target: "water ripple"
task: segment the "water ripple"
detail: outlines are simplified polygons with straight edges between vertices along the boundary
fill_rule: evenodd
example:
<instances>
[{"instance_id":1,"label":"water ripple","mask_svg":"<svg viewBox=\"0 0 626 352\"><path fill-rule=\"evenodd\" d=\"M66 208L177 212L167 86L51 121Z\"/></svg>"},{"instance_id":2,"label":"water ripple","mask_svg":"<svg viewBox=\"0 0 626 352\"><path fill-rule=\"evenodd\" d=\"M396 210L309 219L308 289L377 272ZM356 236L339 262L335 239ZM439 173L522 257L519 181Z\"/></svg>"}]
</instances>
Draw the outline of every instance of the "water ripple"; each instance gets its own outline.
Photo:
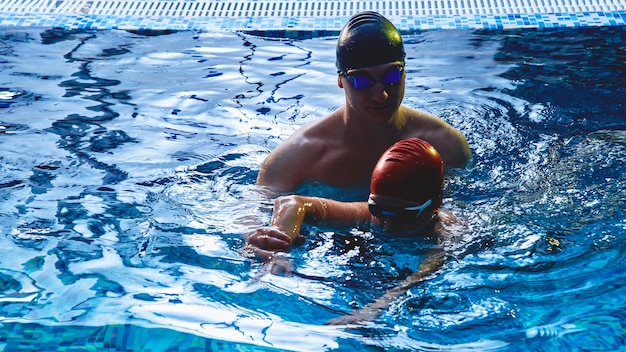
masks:
<instances>
[{"instance_id":1,"label":"water ripple","mask_svg":"<svg viewBox=\"0 0 626 352\"><path fill-rule=\"evenodd\" d=\"M288 254L297 269L292 278L263 275L262 264L241 256L242 234L271 220L272 196L255 184L260 165L269 152L297 128L332 111L344 103L334 65L336 37L299 40L273 39L242 33L87 31L24 28L0 30L0 107L3 113L0 123L0 284L1 339L17 349L40 340L43 346L76 345L134 347L148 340L163 346L190 346L190 350L220 349L224 346L261 349L534 350L569 349L610 350L623 345L625 282L620 263L624 261L626 147L623 118L623 27L543 31L431 31L406 35L407 73L405 104L440 115L467 136L474 157L467 168L447 171L445 207L466 220L468 229L453 248L454 256L433 279L409 290L366 327L348 330L322 325L327 320L367 304L416 270L428 243L393 241L361 228L339 231L306 226L307 243ZM304 186L307 193L360 200L365 190L339 190L313 183Z\"/></svg>"}]
</instances>

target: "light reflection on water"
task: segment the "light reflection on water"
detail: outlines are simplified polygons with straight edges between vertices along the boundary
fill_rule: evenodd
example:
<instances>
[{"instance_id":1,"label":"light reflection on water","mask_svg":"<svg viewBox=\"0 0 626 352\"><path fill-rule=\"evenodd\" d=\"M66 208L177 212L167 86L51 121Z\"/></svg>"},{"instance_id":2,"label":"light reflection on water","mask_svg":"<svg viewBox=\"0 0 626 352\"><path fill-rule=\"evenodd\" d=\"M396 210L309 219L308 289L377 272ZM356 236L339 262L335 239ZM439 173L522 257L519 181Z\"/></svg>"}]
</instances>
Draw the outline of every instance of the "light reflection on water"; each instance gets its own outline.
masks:
<instances>
[{"instance_id":1,"label":"light reflection on water","mask_svg":"<svg viewBox=\"0 0 626 352\"><path fill-rule=\"evenodd\" d=\"M0 29L0 232L0 322L5 325L0 337L11 344L57 346L61 343L142 346L143 340L155 338L164 346L191 350L213 348L218 340L260 347L303 350L380 348L461 350L534 349L614 349L624 344L620 337L626 320L623 307L624 214L626 145L624 134L623 93L624 29L617 28L548 33L440 31L406 35L408 77L405 104L438 114L467 135L475 157L468 168L447 173L445 206L465 218L470 226L454 259L439 275L397 300L373 326L351 331L322 325L329 319L363 305L397 283L419 264L419 243L387 243L360 231L326 232L311 227L308 244L291 253L299 274L292 277L256 276L260 265L241 256L241 234L269 221L272 201L254 184L258 169L266 154L298 127L342 105L342 92L335 85L334 38L291 41L232 33L174 33L154 36L118 31L91 32L31 29ZM362 193L308 185L302 191L350 199ZM15 339L26 331L55 337L44 339ZM168 328L154 335L150 328Z\"/></svg>"}]
</instances>

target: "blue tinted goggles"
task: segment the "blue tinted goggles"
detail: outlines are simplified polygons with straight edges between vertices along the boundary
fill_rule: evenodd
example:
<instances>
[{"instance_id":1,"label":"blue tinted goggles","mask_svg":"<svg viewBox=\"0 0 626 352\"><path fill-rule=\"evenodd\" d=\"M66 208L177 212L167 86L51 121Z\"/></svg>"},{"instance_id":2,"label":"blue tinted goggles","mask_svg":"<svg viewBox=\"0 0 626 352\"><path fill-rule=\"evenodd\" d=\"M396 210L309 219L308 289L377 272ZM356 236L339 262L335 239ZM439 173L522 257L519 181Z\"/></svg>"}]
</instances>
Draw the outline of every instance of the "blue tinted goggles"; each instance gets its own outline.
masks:
<instances>
[{"instance_id":1,"label":"blue tinted goggles","mask_svg":"<svg viewBox=\"0 0 626 352\"><path fill-rule=\"evenodd\" d=\"M428 199L427 201L422 204L418 206L403 207L391 208L386 208L386 209L379 205L373 200L369 197L368 202L369 211L372 215L378 218L391 217L396 218L403 221L408 221L416 219L432 204L432 199Z\"/></svg>"},{"instance_id":2,"label":"blue tinted goggles","mask_svg":"<svg viewBox=\"0 0 626 352\"><path fill-rule=\"evenodd\" d=\"M359 73L353 74L341 73L352 86L356 89L365 89L370 87L376 83L381 82L388 86L392 86L399 82L402 78L403 66L397 66L386 73L381 79L375 80L370 76L366 74Z\"/></svg>"}]
</instances>

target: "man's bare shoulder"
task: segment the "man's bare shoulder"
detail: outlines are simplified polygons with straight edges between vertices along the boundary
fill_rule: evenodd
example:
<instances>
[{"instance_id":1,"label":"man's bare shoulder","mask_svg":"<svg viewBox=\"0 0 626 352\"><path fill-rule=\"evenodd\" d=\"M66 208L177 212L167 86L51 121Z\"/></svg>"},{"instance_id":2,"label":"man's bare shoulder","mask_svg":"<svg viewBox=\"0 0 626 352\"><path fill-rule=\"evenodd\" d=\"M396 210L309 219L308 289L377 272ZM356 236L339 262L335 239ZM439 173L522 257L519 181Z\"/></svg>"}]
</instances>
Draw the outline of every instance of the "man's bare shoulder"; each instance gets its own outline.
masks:
<instances>
[{"instance_id":1,"label":"man's bare shoulder","mask_svg":"<svg viewBox=\"0 0 626 352\"><path fill-rule=\"evenodd\" d=\"M291 163L310 158L314 158L324 147L323 140L316 135L311 133L300 133L291 136L272 151L268 157L282 160L283 161Z\"/></svg>"},{"instance_id":2,"label":"man's bare shoulder","mask_svg":"<svg viewBox=\"0 0 626 352\"><path fill-rule=\"evenodd\" d=\"M471 157L471 153L465 137L459 130L432 113L405 107L403 111L407 117L407 122L402 134L403 138L415 137L423 139L427 141L435 147L440 153L445 165L449 167L461 166Z\"/></svg>"},{"instance_id":3,"label":"man's bare shoulder","mask_svg":"<svg viewBox=\"0 0 626 352\"><path fill-rule=\"evenodd\" d=\"M307 157L294 152L306 152L307 155L313 154L312 157L321 152L325 149L334 144L338 139L337 135L341 129L337 113L335 112L331 114L303 126L297 130L275 149L273 153L290 154L295 158Z\"/></svg>"},{"instance_id":4,"label":"man's bare shoulder","mask_svg":"<svg viewBox=\"0 0 626 352\"><path fill-rule=\"evenodd\" d=\"M307 139L309 143L320 143L335 139L335 134L340 130L343 124L342 120L343 108L339 109L311 123L310 123L303 126L292 135L297 137Z\"/></svg>"},{"instance_id":5,"label":"man's bare shoulder","mask_svg":"<svg viewBox=\"0 0 626 352\"><path fill-rule=\"evenodd\" d=\"M333 116L330 115L303 126L297 130L269 154L262 165L257 182L261 185L266 185L281 191L293 191L301 184L310 180L312 175L312 171L321 160L329 148L333 148L335 140L333 124Z\"/></svg>"},{"instance_id":6,"label":"man's bare shoulder","mask_svg":"<svg viewBox=\"0 0 626 352\"><path fill-rule=\"evenodd\" d=\"M431 129L441 128L449 124L444 121L438 116L432 113L423 110L419 110L403 106L403 112L407 117L408 127L419 127L423 129L426 128L433 128Z\"/></svg>"}]
</instances>

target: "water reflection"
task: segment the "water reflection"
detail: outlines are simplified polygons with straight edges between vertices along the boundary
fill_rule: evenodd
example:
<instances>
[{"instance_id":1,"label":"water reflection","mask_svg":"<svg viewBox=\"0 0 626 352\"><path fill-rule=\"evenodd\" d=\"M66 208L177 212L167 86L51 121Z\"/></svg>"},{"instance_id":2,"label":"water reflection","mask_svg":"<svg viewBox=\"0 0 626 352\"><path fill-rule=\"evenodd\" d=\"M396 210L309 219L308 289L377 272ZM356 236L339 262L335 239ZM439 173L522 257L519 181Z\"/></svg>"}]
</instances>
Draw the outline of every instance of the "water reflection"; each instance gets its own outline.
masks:
<instances>
[{"instance_id":1,"label":"water reflection","mask_svg":"<svg viewBox=\"0 0 626 352\"><path fill-rule=\"evenodd\" d=\"M470 226L452 260L437 277L417 287L393 304L373 327L350 332L321 325L328 319L360 307L404 278L419 264L420 244L384 241L361 228L342 233L307 227L309 241L290 255L298 270L294 277L257 276L260 265L241 256L242 233L269 221L272 202L254 183L259 165L270 150L302 124L323 116L343 103L334 68L334 37L303 40L269 39L242 33L146 33L118 31L0 30L1 107L0 248L0 311L17 332L25 320L66 326L68 342L85 333L97 340L110 331L142 333L142 327L165 326L186 336L198 336L258 346L301 350L305 339L312 348L504 349L513 344L534 347L571 345L589 349L607 336L618 337L623 275L618 264L624 259L625 147L623 132L623 29L488 32L446 31L417 33L406 36L408 82L405 104L438 114L467 134L475 158L467 168L447 173L445 206L466 219ZM355 190L340 192L311 183L303 191L342 198L359 197ZM110 324L103 330L73 332L67 326ZM617 346L618 339L609 338L604 346Z\"/></svg>"}]
</instances>

